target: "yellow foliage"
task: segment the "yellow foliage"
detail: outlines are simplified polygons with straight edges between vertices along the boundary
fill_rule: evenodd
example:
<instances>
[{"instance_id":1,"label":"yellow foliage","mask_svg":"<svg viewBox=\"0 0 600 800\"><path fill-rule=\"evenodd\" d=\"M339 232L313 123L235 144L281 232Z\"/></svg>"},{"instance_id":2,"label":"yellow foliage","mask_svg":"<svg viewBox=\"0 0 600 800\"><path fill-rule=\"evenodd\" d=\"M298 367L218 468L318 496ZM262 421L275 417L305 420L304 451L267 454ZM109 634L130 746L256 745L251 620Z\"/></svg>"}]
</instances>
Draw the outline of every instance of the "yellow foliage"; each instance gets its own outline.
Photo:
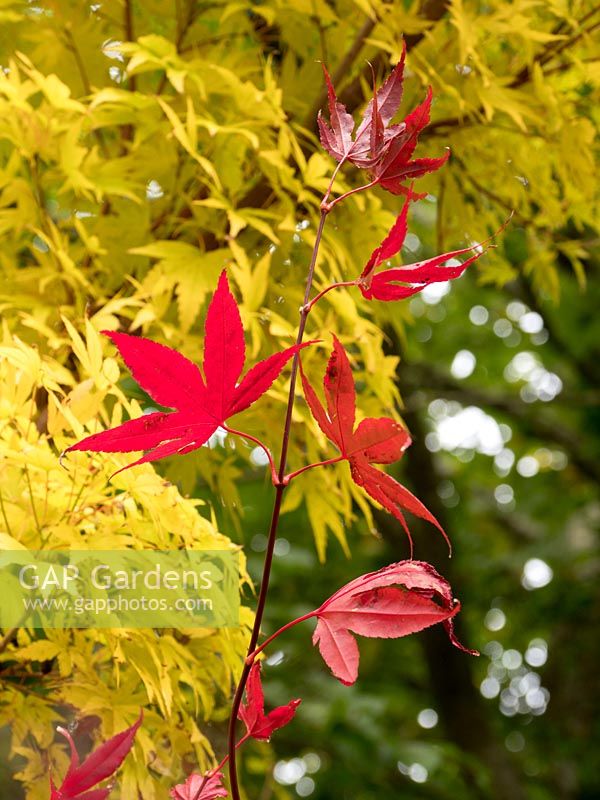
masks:
<instances>
[{"instance_id":1,"label":"yellow foliage","mask_svg":"<svg viewBox=\"0 0 600 800\"><path fill-rule=\"evenodd\" d=\"M107 481L111 472L128 462L122 455L93 460L79 453L60 466L59 454L85 432L97 429L99 418L113 424L125 414L141 414L139 404L127 402L118 386L119 368L105 350L92 321L86 319L84 335L65 317L64 355L77 361L77 379L57 361L6 332L0 350L0 380L4 388L0 408L0 479L1 545L4 550L19 549L239 549L198 511L199 501L186 498L149 465ZM131 724L142 705L146 710L143 735L138 736L134 757L125 764L122 797L128 796L125 787L148 798L167 798L167 788L180 777L182 757L206 767L211 763L212 749L204 727L228 701L230 686L240 669L251 614L243 607L239 629L173 631L133 630L36 630L25 627L5 633L0 652L0 666L7 672L0 695L0 724L12 724L12 753L27 760L17 777L24 782L28 799L47 796L47 764L38 753L46 749L58 769L65 766L61 749L52 746L55 725L90 716L100 717L99 735L105 738ZM42 683L9 680L17 664L23 679L37 676L42 663L47 667Z\"/></svg>"}]
</instances>

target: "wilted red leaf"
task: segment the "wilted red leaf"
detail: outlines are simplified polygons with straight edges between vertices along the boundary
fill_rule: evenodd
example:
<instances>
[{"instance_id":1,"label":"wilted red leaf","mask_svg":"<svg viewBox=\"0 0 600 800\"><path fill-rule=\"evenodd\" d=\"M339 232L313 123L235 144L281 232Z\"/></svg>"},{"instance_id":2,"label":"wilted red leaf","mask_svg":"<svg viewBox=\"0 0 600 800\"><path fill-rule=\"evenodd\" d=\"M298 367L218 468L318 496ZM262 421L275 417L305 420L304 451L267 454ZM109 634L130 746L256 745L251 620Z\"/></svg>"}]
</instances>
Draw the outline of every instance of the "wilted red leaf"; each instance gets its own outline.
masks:
<instances>
[{"instance_id":1,"label":"wilted red leaf","mask_svg":"<svg viewBox=\"0 0 600 800\"><path fill-rule=\"evenodd\" d=\"M115 344L138 383L159 404L177 410L173 412L154 412L124 423L118 427L89 436L68 448L66 452L77 450L107 452L150 451L123 469L176 454L184 454L202 446L226 419L246 409L268 390L287 362L300 349L310 343L290 347L263 360L253 367L238 384L245 360L245 339L238 308L223 270L208 310L205 325L203 377L198 367L175 350L144 338L117 332L105 331Z\"/></svg>"},{"instance_id":2,"label":"wilted red leaf","mask_svg":"<svg viewBox=\"0 0 600 800\"><path fill-rule=\"evenodd\" d=\"M202 776L195 774L190 775L184 784L179 784L170 790L170 797L174 800L216 800L216 798L222 798L227 797L228 793L222 784L223 777L222 772L219 771Z\"/></svg>"},{"instance_id":3,"label":"wilted red leaf","mask_svg":"<svg viewBox=\"0 0 600 800\"><path fill-rule=\"evenodd\" d=\"M61 785L57 788L50 778L51 794L50 800L105 800L111 792L111 788L92 789L94 786L112 776L119 768L132 747L136 733L142 722L142 712L138 720L129 728L114 736L89 755L81 765L74 742L70 732L62 727L57 729L69 742L71 753L71 760L70 765Z\"/></svg>"},{"instance_id":4,"label":"wilted red leaf","mask_svg":"<svg viewBox=\"0 0 600 800\"><path fill-rule=\"evenodd\" d=\"M238 716L245 724L248 732L253 738L263 741L269 741L270 737L273 732L289 723L294 716L297 708L301 701L300 699L293 700L286 705L275 708L266 715L264 713L264 696L261 681L261 663L256 661L252 664L246 685L246 703L241 704Z\"/></svg>"},{"instance_id":5,"label":"wilted red leaf","mask_svg":"<svg viewBox=\"0 0 600 800\"><path fill-rule=\"evenodd\" d=\"M343 105L338 101L327 69L323 66L328 93L328 101L330 124L326 123L320 111L317 119L322 146L339 162L348 161L359 167L370 169L381 157L391 139L404 129L404 123L391 126L389 124L399 107L402 98L405 51L404 47L401 59L383 85L374 95L367 106L360 124L353 140L354 121Z\"/></svg>"},{"instance_id":6,"label":"wilted red leaf","mask_svg":"<svg viewBox=\"0 0 600 800\"><path fill-rule=\"evenodd\" d=\"M391 463L401 458L411 442L409 434L401 425L390 418L367 418L354 429L356 399L354 381L351 368L346 352L337 338L333 335L334 347L328 363L324 379L326 410L322 405L305 374L301 373L305 397L314 417L322 431L338 448L341 454L349 463L353 480L375 500L400 521L412 545L412 540L402 511L407 510L435 525L448 540L445 533L435 518L413 494L389 475L372 467L371 463Z\"/></svg>"},{"instance_id":7,"label":"wilted red leaf","mask_svg":"<svg viewBox=\"0 0 600 800\"><path fill-rule=\"evenodd\" d=\"M432 94L430 88L425 99L403 122L393 125L389 125L400 105L403 92L403 80L406 50L405 46L400 60L381 88L375 92L367 107L353 140L354 120L342 103L338 100L327 69L323 67L328 92L329 126L319 111L318 124L322 146L339 162L349 161L360 168L369 170L375 182L395 194L408 192L402 183L438 169L448 160L449 152L440 158L411 159L418 141L418 136L429 121Z\"/></svg>"},{"instance_id":8,"label":"wilted red leaf","mask_svg":"<svg viewBox=\"0 0 600 800\"><path fill-rule=\"evenodd\" d=\"M358 676L359 650L353 634L374 638L398 638L424 629L439 622L443 623L453 644L460 649L476 656L478 651L465 649L454 636L452 619L460 609L460 603L452 598L451 586L429 563L410 560L392 564L378 571L359 577L340 589L315 611L318 623L313 635L313 644L318 645L321 655L335 676L346 685L352 685Z\"/></svg>"},{"instance_id":9,"label":"wilted red leaf","mask_svg":"<svg viewBox=\"0 0 600 800\"><path fill-rule=\"evenodd\" d=\"M338 101L327 68L322 65L328 92L329 125L324 121L320 111L317 119L321 141L326 150L337 160L341 162L350 158L355 144L352 138L354 123L353 117L348 113L344 105Z\"/></svg>"}]
</instances>

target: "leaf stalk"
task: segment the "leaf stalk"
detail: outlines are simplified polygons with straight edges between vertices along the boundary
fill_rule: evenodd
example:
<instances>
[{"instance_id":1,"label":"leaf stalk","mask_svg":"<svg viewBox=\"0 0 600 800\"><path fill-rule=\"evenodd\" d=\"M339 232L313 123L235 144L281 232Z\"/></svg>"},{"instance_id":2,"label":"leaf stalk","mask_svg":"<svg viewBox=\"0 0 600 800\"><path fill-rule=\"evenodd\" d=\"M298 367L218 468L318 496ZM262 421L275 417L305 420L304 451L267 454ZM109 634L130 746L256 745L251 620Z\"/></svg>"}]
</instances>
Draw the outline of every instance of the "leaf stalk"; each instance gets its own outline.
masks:
<instances>
[{"instance_id":1,"label":"leaf stalk","mask_svg":"<svg viewBox=\"0 0 600 800\"><path fill-rule=\"evenodd\" d=\"M251 666L257 656L270 644L283 633L300 623L316 616L317 612L316 611L312 611L287 623L270 636L259 646L251 653L247 657L245 662L247 666Z\"/></svg>"}]
</instances>

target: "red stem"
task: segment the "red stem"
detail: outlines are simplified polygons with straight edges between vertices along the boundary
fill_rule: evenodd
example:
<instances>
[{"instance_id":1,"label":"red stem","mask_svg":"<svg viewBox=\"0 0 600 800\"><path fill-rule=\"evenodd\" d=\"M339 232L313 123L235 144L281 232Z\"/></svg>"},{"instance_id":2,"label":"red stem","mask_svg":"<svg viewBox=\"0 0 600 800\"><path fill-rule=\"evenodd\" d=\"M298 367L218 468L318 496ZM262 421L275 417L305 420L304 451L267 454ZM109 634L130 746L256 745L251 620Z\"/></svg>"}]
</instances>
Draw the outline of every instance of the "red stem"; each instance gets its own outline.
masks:
<instances>
[{"instance_id":1,"label":"red stem","mask_svg":"<svg viewBox=\"0 0 600 800\"><path fill-rule=\"evenodd\" d=\"M317 611L312 611L304 615L289 622L270 636L259 646L251 653L246 657L246 665L251 666L257 655L267 647L271 643L284 632L298 624L317 615Z\"/></svg>"},{"instance_id":2,"label":"red stem","mask_svg":"<svg viewBox=\"0 0 600 800\"><path fill-rule=\"evenodd\" d=\"M354 281L346 281L332 284L323 290L318 294L306 305L307 313L309 313L314 305L324 296L329 292L334 289L343 287L347 287L356 286L356 280Z\"/></svg>"},{"instance_id":3,"label":"red stem","mask_svg":"<svg viewBox=\"0 0 600 800\"><path fill-rule=\"evenodd\" d=\"M322 466L326 466L332 464L337 463L345 459L341 454L340 456L331 458L323 461L313 463L305 466L291 473L289 473L283 478L283 482L286 486L297 476L310 469Z\"/></svg>"},{"instance_id":4,"label":"red stem","mask_svg":"<svg viewBox=\"0 0 600 800\"><path fill-rule=\"evenodd\" d=\"M209 775L213 775L216 772L220 771L229 760L229 753L227 753L221 761L217 766L217 767L210 771ZM250 733L246 733L236 744L236 750L240 748L248 739L252 738Z\"/></svg>"},{"instance_id":5,"label":"red stem","mask_svg":"<svg viewBox=\"0 0 600 800\"><path fill-rule=\"evenodd\" d=\"M198 800L207 781L216 773L220 771L229 759L229 753L227 753L218 765L214 768L210 770L205 774L202 782L194 796L191 800ZM235 745L236 750L250 738L251 738L251 734L247 732Z\"/></svg>"},{"instance_id":6,"label":"red stem","mask_svg":"<svg viewBox=\"0 0 600 800\"><path fill-rule=\"evenodd\" d=\"M297 351L292 362L289 393L284 427L274 503L254 624L247 653L252 654L256 646L260 632L268 590L274 550L284 490L285 486L283 482L290 439L292 416L299 363L299 355ZM244 664L242 672L233 700L228 732L229 772L232 800L240 800L240 795L237 775L235 742L237 717L250 669L249 664ZM326 207L328 197L340 164L334 172L322 204L320 217L307 278L303 303L300 312L300 318L296 344L300 345L303 339L308 313L306 309L310 297L319 248L327 215L330 210Z\"/></svg>"},{"instance_id":7,"label":"red stem","mask_svg":"<svg viewBox=\"0 0 600 800\"><path fill-rule=\"evenodd\" d=\"M262 441L255 437L247 433L236 430L225 425L224 428L227 432L249 440L258 445L266 454L271 471L271 476L274 487L279 484L279 480L276 468L270 451Z\"/></svg>"},{"instance_id":8,"label":"red stem","mask_svg":"<svg viewBox=\"0 0 600 800\"><path fill-rule=\"evenodd\" d=\"M285 485L284 480L291 430L291 425L299 363L299 352L294 355L292 363L287 407L283 433L281 450L275 485L275 495L261 582L254 623L247 654L249 656L253 654L259 637L265 607ZM364 190L376 184L376 180L364 186L354 189L335 199L332 203L328 202L335 179L344 162L342 159L335 168L321 203L321 213L308 272L303 303L300 310L300 317L296 345L302 344L309 309L309 303L319 249L327 216L333 207L343 199L353 194ZM234 696L228 730L228 744L229 772L232 800L240 800L236 763L236 744L235 739L237 718L251 666L245 662Z\"/></svg>"},{"instance_id":9,"label":"red stem","mask_svg":"<svg viewBox=\"0 0 600 800\"><path fill-rule=\"evenodd\" d=\"M339 196L329 203L326 203L325 205L328 211L331 211L338 203L355 194L376 186L379 182L379 177L369 183L353 189ZM321 207L323 208L323 204Z\"/></svg>"}]
</instances>

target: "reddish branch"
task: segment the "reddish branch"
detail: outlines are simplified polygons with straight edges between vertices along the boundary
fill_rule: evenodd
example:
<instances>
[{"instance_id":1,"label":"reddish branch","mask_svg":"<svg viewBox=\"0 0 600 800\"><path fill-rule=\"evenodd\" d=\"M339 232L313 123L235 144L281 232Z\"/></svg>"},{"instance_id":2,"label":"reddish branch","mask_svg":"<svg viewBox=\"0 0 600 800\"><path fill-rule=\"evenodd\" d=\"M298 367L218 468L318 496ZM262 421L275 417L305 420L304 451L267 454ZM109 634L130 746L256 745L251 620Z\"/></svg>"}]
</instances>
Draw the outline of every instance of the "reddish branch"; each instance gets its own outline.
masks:
<instances>
[{"instance_id":1,"label":"reddish branch","mask_svg":"<svg viewBox=\"0 0 600 800\"><path fill-rule=\"evenodd\" d=\"M273 556L285 487L284 480L291 429L291 425L299 363L298 354L293 358L287 406L278 471L279 482L276 488L273 508L254 624L248 649L248 656L255 650L260 632L269 585ZM236 724L239 710L250 670L250 665L245 663L235 694L230 717L228 734L229 766L232 800L240 800L236 763ZM309 301L318 254L328 210L322 210L306 282L303 306L301 310L296 345L302 345L308 313L306 307ZM324 199L328 198L333 182L333 177Z\"/></svg>"}]
</instances>

